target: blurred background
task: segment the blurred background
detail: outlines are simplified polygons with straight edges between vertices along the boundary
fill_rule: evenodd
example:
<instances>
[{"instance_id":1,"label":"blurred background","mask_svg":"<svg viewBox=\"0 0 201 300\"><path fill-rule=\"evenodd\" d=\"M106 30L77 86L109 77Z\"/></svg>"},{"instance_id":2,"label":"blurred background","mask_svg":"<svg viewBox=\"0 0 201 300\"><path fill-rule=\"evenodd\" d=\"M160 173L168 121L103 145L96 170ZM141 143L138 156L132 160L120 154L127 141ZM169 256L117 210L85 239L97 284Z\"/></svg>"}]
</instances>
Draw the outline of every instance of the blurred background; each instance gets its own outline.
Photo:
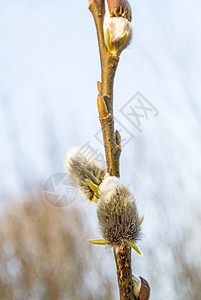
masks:
<instances>
[{"instance_id":1,"label":"blurred background","mask_svg":"<svg viewBox=\"0 0 201 300\"><path fill-rule=\"evenodd\" d=\"M44 183L53 175L65 172L64 163L66 150L72 146L83 147L87 145L100 155L104 154L96 104L97 90L96 83L100 78L100 66L95 28L87 1L41 0L0 0L0 207L0 298L7 300L37 300L118 299L115 264L112 249L88 244L87 238L100 238L95 204L88 205L77 197L71 204L59 208L45 200L43 195ZM201 57L201 43L200 36L201 26L200 11L201 5L198 0L158 1L132 1L134 37L130 47L122 53L116 76L114 97L116 126L121 132L124 144L121 160L121 176L123 181L130 186L135 196L140 214L145 216L142 228L144 238L138 243L144 254L143 259L132 253L133 271L148 280L151 286L151 299L200 299L201 287L201 238L200 234L201 222L201 138L201 100L200 77ZM139 104L139 99L151 109L137 119L129 110Z\"/></svg>"}]
</instances>

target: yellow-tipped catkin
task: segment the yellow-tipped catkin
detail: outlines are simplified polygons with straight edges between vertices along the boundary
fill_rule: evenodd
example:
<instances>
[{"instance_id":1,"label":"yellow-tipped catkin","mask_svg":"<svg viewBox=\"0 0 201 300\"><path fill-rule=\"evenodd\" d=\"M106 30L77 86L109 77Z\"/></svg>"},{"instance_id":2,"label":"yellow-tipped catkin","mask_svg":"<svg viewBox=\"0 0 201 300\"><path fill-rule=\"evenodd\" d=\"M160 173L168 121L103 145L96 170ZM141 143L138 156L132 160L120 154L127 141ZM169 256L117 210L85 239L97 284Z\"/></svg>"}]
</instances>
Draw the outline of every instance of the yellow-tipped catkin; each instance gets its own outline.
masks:
<instances>
[{"instance_id":1,"label":"yellow-tipped catkin","mask_svg":"<svg viewBox=\"0 0 201 300\"><path fill-rule=\"evenodd\" d=\"M106 174L106 170L104 165L99 161L95 155L89 157L81 153L78 148L70 148L67 153L66 156L65 166L68 174L72 181L78 189L82 196L84 198L92 201L96 195L91 187L93 186L99 186L103 180Z\"/></svg>"},{"instance_id":2,"label":"yellow-tipped catkin","mask_svg":"<svg viewBox=\"0 0 201 300\"><path fill-rule=\"evenodd\" d=\"M100 192L100 199L97 212L99 221L100 228L104 239L108 241L111 246L118 246L120 247L131 242L135 242L139 238L140 230L140 221L137 210L135 201L133 196L129 189L123 184L119 178L115 177L106 177L103 181L99 188Z\"/></svg>"}]
</instances>

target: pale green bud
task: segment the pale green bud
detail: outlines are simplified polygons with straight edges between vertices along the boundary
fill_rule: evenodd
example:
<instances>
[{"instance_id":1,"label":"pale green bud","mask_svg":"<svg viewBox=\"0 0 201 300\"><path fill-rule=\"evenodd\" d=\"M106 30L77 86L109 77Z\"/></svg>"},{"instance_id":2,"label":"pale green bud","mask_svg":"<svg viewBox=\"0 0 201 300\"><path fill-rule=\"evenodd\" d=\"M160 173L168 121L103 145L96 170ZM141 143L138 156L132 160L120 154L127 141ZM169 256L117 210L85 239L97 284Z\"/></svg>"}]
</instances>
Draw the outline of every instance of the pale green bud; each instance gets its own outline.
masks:
<instances>
[{"instance_id":1,"label":"pale green bud","mask_svg":"<svg viewBox=\"0 0 201 300\"><path fill-rule=\"evenodd\" d=\"M104 34L105 42L107 49L109 53L115 56L119 56L122 51L128 46L131 40L132 34L132 30L130 24L130 23L126 18L120 17L110 17L109 12L107 11L104 18Z\"/></svg>"}]
</instances>

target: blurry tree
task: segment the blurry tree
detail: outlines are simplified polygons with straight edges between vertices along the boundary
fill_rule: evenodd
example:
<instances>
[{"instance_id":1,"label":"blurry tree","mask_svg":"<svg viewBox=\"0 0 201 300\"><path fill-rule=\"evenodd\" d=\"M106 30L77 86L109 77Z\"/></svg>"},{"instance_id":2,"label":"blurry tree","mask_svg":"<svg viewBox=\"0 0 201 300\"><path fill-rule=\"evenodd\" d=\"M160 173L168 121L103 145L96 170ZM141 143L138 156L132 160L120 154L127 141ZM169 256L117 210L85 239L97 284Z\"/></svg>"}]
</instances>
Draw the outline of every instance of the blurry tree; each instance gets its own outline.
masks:
<instances>
[{"instance_id":1,"label":"blurry tree","mask_svg":"<svg viewBox=\"0 0 201 300\"><path fill-rule=\"evenodd\" d=\"M102 269L99 263L93 264L101 259L96 251L98 249L89 245L84 237L84 233L87 229L84 225L83 214L79 213L75 206L69 207L70 213L66 213L66 209L58 209L45 202L40 196L36 198L32 193L25 202L10 204L1 220L0 249L0 299L11 300L17 299L22 300L36 299L39 300L60 300L95 299L99 300L104 299L113 299L112 287L109 279Z\"/></svg>"}]
</instances>

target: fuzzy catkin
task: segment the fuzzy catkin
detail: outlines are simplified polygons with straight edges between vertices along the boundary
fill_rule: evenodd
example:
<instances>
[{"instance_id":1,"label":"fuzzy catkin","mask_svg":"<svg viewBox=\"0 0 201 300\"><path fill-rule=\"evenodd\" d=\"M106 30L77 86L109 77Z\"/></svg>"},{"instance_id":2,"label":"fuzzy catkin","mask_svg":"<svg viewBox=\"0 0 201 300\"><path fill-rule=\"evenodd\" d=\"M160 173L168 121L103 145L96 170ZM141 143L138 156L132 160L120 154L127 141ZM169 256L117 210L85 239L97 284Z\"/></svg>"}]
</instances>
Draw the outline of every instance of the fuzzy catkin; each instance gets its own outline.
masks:
<instances>
[{"instance_id":1,"label":"fuzzy catkin","mask_svg":"<svg viewBox=\"0 0 201 300\"><path fill-rule=\"evenodd\" d=\"M73 182L77 187L82 196L86 199L91 200L93 199L94 193L91 189L86 182L86 179L99 186L103 180L106 174L106 170L103 164L99 161L95 155L92 157L88 157L88 156L81 153L78 148L70 148L67 153L66 156L65 166L68 174Z\"/></svg>"},{"instance_id":2,"label":"fuzzy catkin","mask_svg":"<svg viewBox=\"0 0 201 300\"><path fill-rule=\"evenodd\" d=\"M117 246L121 247L130 242L134 242L139 238L140 230L140 221L137 210L134 198L132 194L128 188L121 182L119 178L115 177L106 177L102 183L99 188L100 190L100 199L97 212L99 221L100 228L103 236L108 242L111 246Z\"/></svg>"},{"instance_id":3,"label":"fuzzy catkin","mask_svg":"<svg viewBox=\"0 0 201 300\"><path fill-rule=\"evenodd\" d=\"M107 10L104 17L104 22L103 26L104 32L105 46L106 44L107 49L112 55L119 56L122 51L126 48L127 48L131 41L132 37L132 29L130 25L130 23L126 18L122 17L113 17L111 18L108 10Z\"/></svg>"}]
</instances>

